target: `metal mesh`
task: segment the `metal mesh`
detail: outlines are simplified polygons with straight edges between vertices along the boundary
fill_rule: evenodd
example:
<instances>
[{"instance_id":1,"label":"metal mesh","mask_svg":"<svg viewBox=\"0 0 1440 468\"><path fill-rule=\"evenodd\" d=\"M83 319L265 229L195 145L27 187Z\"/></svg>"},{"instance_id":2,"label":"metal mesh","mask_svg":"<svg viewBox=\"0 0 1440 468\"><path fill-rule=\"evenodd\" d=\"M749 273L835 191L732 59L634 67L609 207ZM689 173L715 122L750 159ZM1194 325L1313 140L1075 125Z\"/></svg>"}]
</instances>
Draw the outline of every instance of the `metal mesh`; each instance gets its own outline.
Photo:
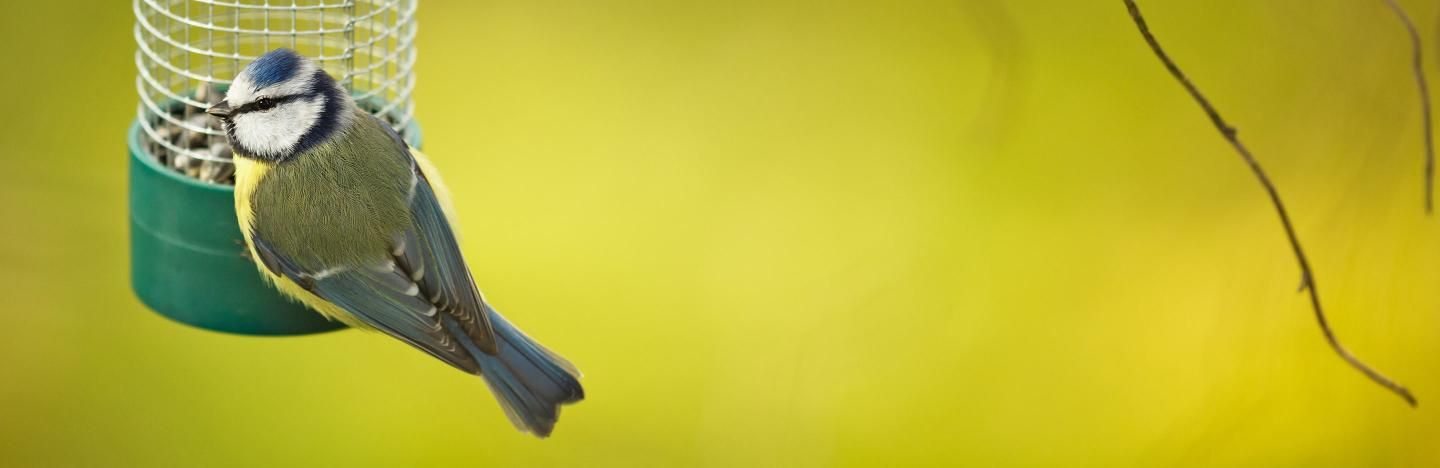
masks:
<instances>
[{"instance_id":1,"label":"metal mesh","mask_svg":"<svg viewBox=\"0 0 1440 468\"><path fill-rule=\"evenodd\" d=\"M214 184L232 182L231 154L222 129L203 110L219 101L227 85L245 65L272 49L287 47L315 60L355 96L359 104L406 134L413 115L415 11L418 0L134 0L137 78L136 85L140 100L138 115L151 156L182 173Z\"/></svg>"}]
</instances>

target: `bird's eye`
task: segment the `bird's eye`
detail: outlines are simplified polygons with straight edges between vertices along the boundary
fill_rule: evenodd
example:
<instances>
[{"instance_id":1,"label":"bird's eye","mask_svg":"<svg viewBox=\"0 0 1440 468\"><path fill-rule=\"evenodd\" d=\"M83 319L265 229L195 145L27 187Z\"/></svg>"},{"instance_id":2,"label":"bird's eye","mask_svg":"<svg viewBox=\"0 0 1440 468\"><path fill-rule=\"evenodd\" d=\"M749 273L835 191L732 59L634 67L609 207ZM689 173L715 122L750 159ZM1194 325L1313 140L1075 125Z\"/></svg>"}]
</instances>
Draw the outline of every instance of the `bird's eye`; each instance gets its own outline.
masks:
<instances>
[{"instance_id":1,"label":"bird's eye","mask_svg":"<svg viewBox=\"0 0 1440 468\"><path fill-rule=\"evenodd\" d=\"M275 107L279 103L274 99L266 97L258 99L254 103L254 109L258 111L263 111L271 109Z\"/></svg>"}]
</instances>

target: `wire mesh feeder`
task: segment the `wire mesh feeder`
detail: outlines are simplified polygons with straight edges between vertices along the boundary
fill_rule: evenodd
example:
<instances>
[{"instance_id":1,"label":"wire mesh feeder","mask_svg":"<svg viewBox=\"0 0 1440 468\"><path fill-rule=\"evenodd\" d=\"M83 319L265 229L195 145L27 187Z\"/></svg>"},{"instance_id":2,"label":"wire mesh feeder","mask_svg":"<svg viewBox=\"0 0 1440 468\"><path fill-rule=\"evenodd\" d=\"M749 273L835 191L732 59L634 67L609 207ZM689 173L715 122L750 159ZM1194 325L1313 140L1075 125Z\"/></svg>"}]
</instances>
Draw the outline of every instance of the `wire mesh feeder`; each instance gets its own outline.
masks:
<instances>
[{"instance_id":1,"label":"wire mesh feeder","mask_svg":"<svg viewBox=\"0 0 1440 468\"><path fill-rule=\"evenodd\" d=\"M344 327L286 299L264 282L253 262L245 258L242 237L236 220L231 155L224 132L204 110L221 99L233 77L259 55L285 46L314 59L356 97L360 105L394 126L411 145L419 146L419 127L412 120L414 106L412 102L416 0L304 0L189 0L134 0L138 115L128 134L132 286L138 298L152 310L177 321L207 329L243 334L288 335L323 332Z\"/></svg>"},{"instance_id":2,"label":"wire mesh feeder","mask_svg":"<svg viewBox=\"0 0 1440 468\"><path fill-rule=\"evenodd\" d=\"M355 96L360 105L389 123L407 139L413 141L413 101L416 21L416 0L292 0L283 4L278 0L134 0L137 78L136 85L140 99L138 120L146 139L145 150L163 166L207 183L233 185L231 154L223 130L203 110L219 101L234 76L254 59L275 48L287 47L315 60Z\"/></svg>"}]
</instances>

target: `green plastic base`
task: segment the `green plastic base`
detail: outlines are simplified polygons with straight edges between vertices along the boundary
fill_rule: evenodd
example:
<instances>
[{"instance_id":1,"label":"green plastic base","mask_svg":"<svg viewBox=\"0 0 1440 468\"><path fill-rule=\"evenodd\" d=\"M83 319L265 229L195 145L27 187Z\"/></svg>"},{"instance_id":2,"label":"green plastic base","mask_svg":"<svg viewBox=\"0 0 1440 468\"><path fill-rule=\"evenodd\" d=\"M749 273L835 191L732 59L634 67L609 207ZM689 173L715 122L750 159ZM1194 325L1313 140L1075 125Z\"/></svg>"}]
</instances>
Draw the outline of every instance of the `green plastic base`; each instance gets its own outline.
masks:
<instances>
[{"instance_id":1,"label":"green plastic base","mask_svg":"<svg viewBox=\"0 0 1440 468\"><path fill-rule=\"evenodd\" d=\"M129 153L132 287L140 300L159 314L189 325L222 332L258 335L293 335L326 332L344 327L284 297L266 283L251 260L245 258L242 238L236 220L232 187L204 183L184 176L160 165L144 150L142 129L138 121L131 126L128 136ZM419 146L419 127L412 123L411 144Z\"/></svg>"}]
</instances>

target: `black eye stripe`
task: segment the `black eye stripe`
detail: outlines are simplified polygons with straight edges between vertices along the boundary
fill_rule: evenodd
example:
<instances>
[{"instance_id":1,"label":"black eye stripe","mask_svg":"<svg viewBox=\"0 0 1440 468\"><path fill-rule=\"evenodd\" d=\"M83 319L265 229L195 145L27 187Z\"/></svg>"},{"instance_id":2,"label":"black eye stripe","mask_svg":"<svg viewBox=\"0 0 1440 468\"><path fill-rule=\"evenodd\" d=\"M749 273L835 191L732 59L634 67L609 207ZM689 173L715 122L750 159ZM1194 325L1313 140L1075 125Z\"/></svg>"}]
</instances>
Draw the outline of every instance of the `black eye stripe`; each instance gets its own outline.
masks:
<instances>
[{"instance_id":1,"label":"black eye stripe","mask_svg":"<svg viewBox=\"0 0 1440 468\"><path fill-rule=\"evenodd\" d=\"M299 95L286 95L288 96L270 97L263 97L241 106L232 111L232 115L260 111L268 110L283 104L301 99L305 96Z\"/></svg>"}]
</instances>

